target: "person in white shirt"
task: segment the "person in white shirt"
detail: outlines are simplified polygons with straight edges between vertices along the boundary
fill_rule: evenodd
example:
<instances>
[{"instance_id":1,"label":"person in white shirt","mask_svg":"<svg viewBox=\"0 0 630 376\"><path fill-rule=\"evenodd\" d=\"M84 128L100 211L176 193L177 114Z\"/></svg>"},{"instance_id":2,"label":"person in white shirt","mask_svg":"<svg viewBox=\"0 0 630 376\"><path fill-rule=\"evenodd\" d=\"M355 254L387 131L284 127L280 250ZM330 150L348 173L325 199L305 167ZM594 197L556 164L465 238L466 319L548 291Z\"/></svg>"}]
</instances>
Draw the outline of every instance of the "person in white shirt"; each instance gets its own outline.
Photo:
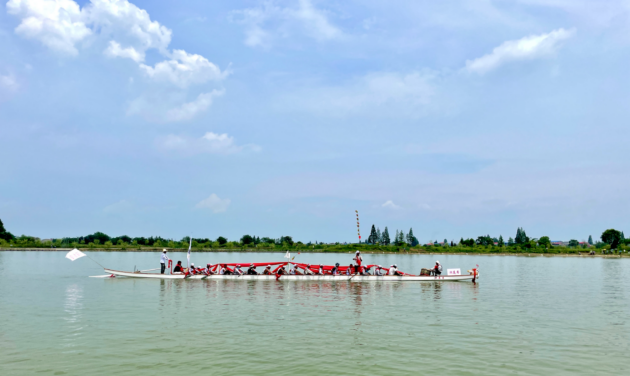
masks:
<instances>
[{"instance_id":1,"label":"person in white shirt","mask_svg":"<svg viewBox=\"0 0 630 376\"><path fill-rule=\"evenodd\" d=\"M346 274L347 276L351 276L353 273L353 269L354 269L352 264L350 264L346 270Z\"/></svg>"},{"instance_id":2,"label":"person in white shirt","mask_svg":"<svg viewBox=\"0 0 630 376\"><path fill-rule=\"evenodd\" d=\"M306 275L312 275L314 274L312 270L310 268L310 264L307 264L303 274Z\"/></svg>"},{"instance_id":3,"label":"person in white shirt","mask_svg":"<svg viewBox=\"0 0 630 376\"><path fill-rule=\"evenodd\" d=\"M238 275L242 275L243 273L242 269L241 271L241 267L240 265L236 265L236 268L234 270L234 274Z\"/></svg>"},{"instance_id":4,"label":"person in white shirt","mask_svg":"<svg viewBox=\"0 0 630 376\"><path fill-rule=\"evenodd\" d=\"M382 276L384 275L383 270L381 265L378 265L375 270L375 271L374 275L377 276Z\"/></svg>"},{"instance_id":5,"label":"person in white shirt","mask_svg":"<svg viewBox=\"0 0 630 376\"><path fill-rule=\"evenodd\" d=\"M167 255L167 251L165 248L162 253L160 262L161 266L161 274L164 274L166 266L166 263L170 260Z\"/></svg>"},{"instance_id":6,"label":"person in white shirt","mask_svg":"<svg viewBox=\"0 0 630 376\"><path fill-rule=\"evenodd\" d=\"M324 268L322 264L320 264L319 267L319 269L317 273L319 275L324 275L325 273Z\"/></svg>"},{"instance_id":7,"label":"person in white shirt","mask_svg":"<svg viewBox=\"0 0 630 376\"><path fill-rule=\"evenodd\" d=\"M395 263L393 266L392 264L389 271L389 275L394 275L399 276L404 275L398 271L397 266Z\"/></svg>"}]
</instances>

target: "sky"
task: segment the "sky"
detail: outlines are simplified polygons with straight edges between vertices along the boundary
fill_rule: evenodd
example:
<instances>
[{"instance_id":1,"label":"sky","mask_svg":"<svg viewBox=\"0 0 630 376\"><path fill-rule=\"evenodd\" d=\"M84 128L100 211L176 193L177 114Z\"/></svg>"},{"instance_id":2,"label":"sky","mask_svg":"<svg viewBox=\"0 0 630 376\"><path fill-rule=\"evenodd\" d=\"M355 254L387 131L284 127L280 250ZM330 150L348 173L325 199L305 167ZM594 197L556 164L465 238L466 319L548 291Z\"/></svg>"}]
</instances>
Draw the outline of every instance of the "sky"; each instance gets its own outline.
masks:
<instances>
[{"instance_id":1,"label":"sky","mask_svg":"<svg viewBox=\"0 0 630 376\"><path fill-rule=\"evenodd\" d=\"M554 240L598 238L605 229L629 230L630 42L630 1L544 0L381 1L373 0L222 1L8 0L0 13L0 216L9 232L48 238L85 235L98 231L112 235L215 238L222 235L233 241L246 234L276 238L287 234L300 241L357 241L355 209L359 211L362 237L367 237L372 224L390 231L412 228L420 242L484 235L513 237L520 226L532 237L548 236Z\"/></svg>"}]
</instances>

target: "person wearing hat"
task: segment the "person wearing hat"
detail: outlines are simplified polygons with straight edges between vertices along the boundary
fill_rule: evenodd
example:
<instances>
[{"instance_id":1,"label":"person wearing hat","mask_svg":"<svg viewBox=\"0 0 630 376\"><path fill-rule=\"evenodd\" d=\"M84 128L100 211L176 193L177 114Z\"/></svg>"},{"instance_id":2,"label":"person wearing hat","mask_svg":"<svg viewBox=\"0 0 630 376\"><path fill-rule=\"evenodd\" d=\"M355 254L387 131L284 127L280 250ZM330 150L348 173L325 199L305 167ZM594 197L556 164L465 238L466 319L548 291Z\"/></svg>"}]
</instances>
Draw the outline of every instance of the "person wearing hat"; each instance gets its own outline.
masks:
<instances>
[{"instance_id":1,"label":"person wearing hat","mask_svg":"<svg viewBox=\"0 0 630 376\"><path fill-rule=\"evenodd\" d=\"M166 263L170 260L167 255L167 250L165 249L163 249L163 253L162 253L160 262L161 266L161 274L164 274L166 266Z\"/></svg>"},{"instance_id":2,"label":"person wearing hat","mask_svg":"<svg viewBox=\"0 0 630 376\"><path fill-rule=\"evenodd\" d=\"M293 267L290 271L290 274L293 275L300 275L304 274L300 272L297 265L293 265Z\"/></svg>"},{"instance_id":3,"label":"person wearing hat","mask_svg":"<svg viewBox=\"0 0 630 376\"><path fill-rule=\"evenodd\" d=\"M210 269L212 268L212 264L208 263L206 269L203 270L204 274L208 275L212 275L215 273Z\"/></svg>"},{"instance_id":4,"label":"person wearing hat","mask_svg":"<svg viewBox=\"0 0 630 376\"><path fill-rule=\"evenodd\" d=\"M384 275L382 266L380 265L378 265L375 270L374 275L377 276L382 276Z\"/></svg>"},{"instance_id":5,"label":"person wearing hat","mask_svg":"<svg viewBox=\"0 0 630 376\"><path fill-rule=\"evenodd\" d=\"M263 274L265 275L269 275L273 274L271 272L271 265L269 265L264 269Z\"/></svg>"},{"instance_id":6,"label":"person wearing hat","mask_svg":"<svg viewBox=\"0 0 630 376\"><path fill-rule=\"evenodd\" d=\"M400 276L404 275L403 274L399 272L396 264L392 265L391 266L389 272L390 275Z\"/></svg>"},{"instance_id":7,"label":"person wearing hat","mask_svg":"<svg viewBox=\"0 0 630 376\"><path fill-rule=\"evenodd\" d=\"M248 269L246 274L251 275L258 275L258 273L254 264L252 263Z\"/></svg>"},{"instance_id":8,"label":"person wearing hat","mask_svg":"<svg viewBox=\"0 0 630 376\"><path fill-rule=\"evenodd\" d=\"M371 275L370 270L370 266L362 266L360 270L361 275L367 276Z\"/></svg>"},{"instance_id":9,"label":"person wearing hat","mask_svg":"<svg viewBox=\"0 0 630 376\"><path fill-rule=\"evenodd\" d=\"M310 263L309 265L308 263L304 269L304 273L302 274L307 275L312 275L314 274L312 270L311 269Z\"/></svg>"},{"instance_id":10,"label":"person wearing hat","mask_svg":"<svg viewBox=\"0 0 630 376\"><path fill-rule=\"evenodd\" d=\"M332 275L339 275L339 263L336 263L331 272Z\"/></svg>"},{"instance_id":11,"label":"person wearing hat","mask_svg":"<svg viewBox=\"0 0 630 376\"><path fill-rule=\"evenodd\" d=\"M324 275L325 273L324 268L322 264L320 264L319 267L318 272L315 274L320 275Z\"/></svg>"},{"instance_id":12,"label":"person wearing hat","mask_svg":"<svg viewBox=\"0 0 630 376\"><path fill-rule=\"evenodd\" d=\"M441 275L442 271L442 266L439 261L436 261L436 263L432 270L432 274L436 276L437 276Z\"/></svg>"},{"instance_id":13,"label":"person wearing hat","mask_svg":"<svg viewBox=\"0 0 630 376\"><path fill-rule=\"evenodd\" d=\"M241 267L240 265L236 265L236 268L234 270L234 274L237 275L242 275L243 273L242 269L241 271Z\"/></svg>"},{"instance_id":14,"label":"person wearing hat","mask_svg":"<svg viewBox=\"0 0 630 376\"><path fill-rule=\"evenodd\" d=\"M350 264L346 270L346 274L347 276L351 276L353 274L353 270L354 268L352 264Z\"/></svg>"},{"instance_id":15,"label":"person wearing hat","mask_svg":"<svg viewBox=\"0 0 630 376\"><path fill-rule=\"evenodd\" d=\"M355 273L359 273L359 270L362 264L362 260L363 261L359 250L358 249L355 253L355 258L352 259L355 260L356 264L355 269Z\"/></svg>"},{"instance_id":16,"label":"person wearing hat","mask_svg":"<svg viewBox=\"0 0 630 376\"><path fill-rule=\"evenodd\" d=\"M196 274L196 272L195 268L194 263L191 263L186 274L188 275L192 275Z\"/></svg>"},{"instance_id":17,"label":"person wearing hat","mask_svg":"<svg viewBox=\"0 0 630 376\"><path fill-rule=\"evenodd\" d=\"M282 265L276 272L277 275L286 275L288 274L284 265Z\"/></svg>"}]
</instances>

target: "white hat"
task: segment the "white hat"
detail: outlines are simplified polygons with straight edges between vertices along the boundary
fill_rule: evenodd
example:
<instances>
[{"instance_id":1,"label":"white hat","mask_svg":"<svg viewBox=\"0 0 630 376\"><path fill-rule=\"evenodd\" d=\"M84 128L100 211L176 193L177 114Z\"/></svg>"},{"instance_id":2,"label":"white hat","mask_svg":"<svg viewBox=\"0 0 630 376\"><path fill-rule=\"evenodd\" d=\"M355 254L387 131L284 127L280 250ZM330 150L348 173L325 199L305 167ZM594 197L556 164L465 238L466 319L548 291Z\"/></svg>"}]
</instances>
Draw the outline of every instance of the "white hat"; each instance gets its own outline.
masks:
<instances>
[{"instance_id":1,"label":"white hat","mask_svg":"<svg viewBox=\"0 0 630 376\"><path fill-rule=\"evenodd\" d=\"M378 265L378 268L382 268L382 266L380 265Z\"/></svg>"},{"instance_id":2,"label":"white hat","mask_svg":"<svg viewBox=\"0 0 630 376\"><path fill-rule=\"evenodd\" d=\"M191 266L194 266L194 263L191 263Z\"/></svg>"},{"instance_id":3,"label":"white hat","mask_svg":"<svg viewBox=\"0 0 630 376\"><path fill-rule=\"evenodd\" d=\"M354 253L360 253L360 251L358 250Z\"/></svg>"},{"instance_id":4,"label":"white hat","mask_svg":"<svg viewBox=\"0 0 630 376\"><path fill-rule=\"evenodd\" d=\"M166 253L168 251L165 249L163 249L163 253Z\"/></svg>"},{"instance_id":5,"label":"white hat","mask_svg":"<svg viewBox=\"0 0 630 376\"><path fill-rule=\"evenodd\" d=\"M440 262L438 261L436 261L436 264L440 264Z\"/></svg>"}]
</instances>

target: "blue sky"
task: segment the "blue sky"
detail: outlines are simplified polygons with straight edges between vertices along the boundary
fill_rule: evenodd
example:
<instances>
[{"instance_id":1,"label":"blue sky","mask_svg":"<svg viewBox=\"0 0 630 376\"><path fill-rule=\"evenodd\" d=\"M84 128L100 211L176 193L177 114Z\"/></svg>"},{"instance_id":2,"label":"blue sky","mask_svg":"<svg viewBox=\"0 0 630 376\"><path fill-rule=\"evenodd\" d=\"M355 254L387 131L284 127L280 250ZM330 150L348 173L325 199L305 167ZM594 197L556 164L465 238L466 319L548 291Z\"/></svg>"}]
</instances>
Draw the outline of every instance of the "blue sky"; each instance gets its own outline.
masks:
<instances>
[{"instance_id":1,"label":"blue sky","mask_svg":"<svg viewBox=\"0 0 630 376\"><path fill-rule=\"evenodd\" d=\"M628 229L630 74L630 4L626 1L545 0L491 1L243 1L9 0L0 15L0 216L9 232L45 237L77 236L100 231L113 235L182 237L186 235L215 238L222 235L234 240L244 234L275 237L287 234L304 241L356 241L354 210L359 210L364 236L372 223L391 230L412 228L421 242L484 235L512 237L520 226L531 236L583 240L608 228Z\"/></svg>"}]
</instances>

